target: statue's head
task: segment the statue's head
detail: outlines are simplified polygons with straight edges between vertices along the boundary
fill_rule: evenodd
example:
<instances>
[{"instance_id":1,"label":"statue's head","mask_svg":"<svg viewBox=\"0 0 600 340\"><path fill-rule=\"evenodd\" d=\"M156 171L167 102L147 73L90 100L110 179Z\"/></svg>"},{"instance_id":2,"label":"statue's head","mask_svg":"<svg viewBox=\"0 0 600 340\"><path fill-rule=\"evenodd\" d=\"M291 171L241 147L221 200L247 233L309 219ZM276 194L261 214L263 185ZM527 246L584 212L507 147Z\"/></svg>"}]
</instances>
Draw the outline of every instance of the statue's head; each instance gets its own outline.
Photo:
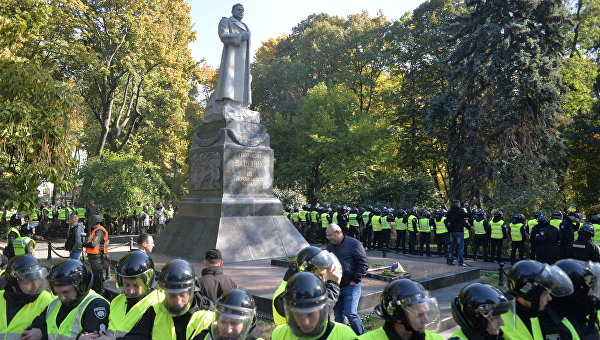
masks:
<instances>
[{"instance_id":1,"label":"statue's head","mask_svg":"<svg viewBox=\"0 0 600 340\"><path fill-rule=\"evenodd\" d=\"M244 8L242 4L240 3L238 3L232 6L232 16L237 19L240 20L242 20L244 15Z\"/></svg>"}]
</instances>

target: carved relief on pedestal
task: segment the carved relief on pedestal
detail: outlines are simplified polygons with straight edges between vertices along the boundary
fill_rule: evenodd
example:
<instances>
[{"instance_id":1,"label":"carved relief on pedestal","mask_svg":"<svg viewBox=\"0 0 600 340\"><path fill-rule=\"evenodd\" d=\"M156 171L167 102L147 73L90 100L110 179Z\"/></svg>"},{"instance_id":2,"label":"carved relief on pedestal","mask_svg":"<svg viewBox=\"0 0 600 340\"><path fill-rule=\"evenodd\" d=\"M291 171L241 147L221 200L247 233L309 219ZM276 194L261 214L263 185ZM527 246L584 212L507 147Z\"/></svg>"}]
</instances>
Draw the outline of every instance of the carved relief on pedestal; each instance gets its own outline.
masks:
<instances>
[{"instance_id":1,"label":"carved relief on pedestal","mask_svg":"<svg viewBox=\"0 0 600 340\"><path fill-rule=\"evenodd\" d=\"M195 152L190 155L190 190L221 189L220 180L222 171L221 170L221 155L217 152Z\"/></svg>"}]
</instances>

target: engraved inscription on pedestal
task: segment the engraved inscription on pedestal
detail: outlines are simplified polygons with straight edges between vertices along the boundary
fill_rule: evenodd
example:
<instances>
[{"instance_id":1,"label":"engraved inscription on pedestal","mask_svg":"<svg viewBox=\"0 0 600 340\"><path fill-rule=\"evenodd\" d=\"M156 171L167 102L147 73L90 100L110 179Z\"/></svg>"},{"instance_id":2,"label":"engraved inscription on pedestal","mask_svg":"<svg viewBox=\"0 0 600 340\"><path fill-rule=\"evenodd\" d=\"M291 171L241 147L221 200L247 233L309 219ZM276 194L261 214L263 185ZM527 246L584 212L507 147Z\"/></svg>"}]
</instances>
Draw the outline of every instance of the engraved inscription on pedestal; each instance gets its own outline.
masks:
<instances>
[{"instance_id":1,"label":"engraved inscription on pedestal","mask_svg":"<svg viewBox=\"0 0 600 340\"><path fill-rule=\"evenodd\" d=\"M221 189L220 180L222 171L221 170L221 155L217 152L192 152L190 155L190 190Z\"/></svg>"},{"instance_id":2,"label":"engraved inscription on pedestal","mask_svg":"<svg viewBox=\"0 0 600 340\"><path fill-rule=\"evenodd\" d=\"M234 151L227 166L231 171L231 177L228 183L230 193L243 195L254 194L271 194L270 190L272 181L270 156L270 153L263 150L254 150L247 148Z\"/></svg>"}]
</instances>

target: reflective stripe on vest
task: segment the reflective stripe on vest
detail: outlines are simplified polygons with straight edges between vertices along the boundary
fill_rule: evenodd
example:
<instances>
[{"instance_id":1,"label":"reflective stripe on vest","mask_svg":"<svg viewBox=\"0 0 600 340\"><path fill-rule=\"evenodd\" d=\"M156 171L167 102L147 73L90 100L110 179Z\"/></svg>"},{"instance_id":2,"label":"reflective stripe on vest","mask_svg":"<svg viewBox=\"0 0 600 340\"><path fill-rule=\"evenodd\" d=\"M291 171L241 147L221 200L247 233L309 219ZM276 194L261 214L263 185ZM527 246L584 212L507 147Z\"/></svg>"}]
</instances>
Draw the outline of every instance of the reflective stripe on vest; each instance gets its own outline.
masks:
<instances>
[{"instance_id":1,"label":"reflective stripe on vest","mask_svg":"<svg viewBox=\"0 0 600 340\"><path fill-rule=\"evenodd\" d=\"M33 211L29 214L29 220L32 221L38 221L38 214L37 210Z\"/></svg>"},{"instance_id":2,"label":"reflective stripe on vest","mask_svg":"<svg viewBox=\"0 0 600 340\"><path fill-rule=\"evenodd\" d=\"M593 240L599 247L600 245L600 224L592 224L592 225L594 229L594 233Z\"/></svg>"},{"instance_id":3,"label":"reflective stripe on vest","mask_svg":"<svg viewBox=\"0 0 600 340\"><path fill-rule=\"evenodd\" d=\"M88 242L92 242L96 232L99 230L103 230L104 232L104 239L99 242L98 246L97 246L93 248L86 248L85 252L88 254L98 254L102 251L105 255L108 251L107 247L108 247L109 242L108 233L104 227L100 225L98 227L91 232L89 238L88 237Z\"/></svg>"},{"instance_id":4,"label":"reflective stripe on vest","mask_svg":"<svg viewBox=\"0 0 600 340\"><path fill-rule=\"evenodd\" d=\"M490 221L491 233L491 238L494 239L502 239L503 235L502 226L504 225L504 221L502 220L501 220L497 222Z\"/></svg>"},{"instance_id":5,"label":"reflective stripe on vest","mask_svg":"<svg viewBox=\"0 0 600 340\"><path fill-rule=\"evenodd\" d=\"M165 308L163 303L158 303L153 306L156 314L152 330L152 340L177 340L174 322L172 316ZM195 337L206 328L210 326L214 318L214 312L207 310L198 310L192 314L186 328L186 339L192 339Z\"/></svg>"},{"instance_id":6,"label":"reflective stripe on vest","mask_svg":"<svg viewBox=\"0 0 600 340\"><path fill-rule=\"evenodd\" d=\"M366 225L369 223L369 218L370 212L366 211L362 214L363 222L363 224Z\"/></svg>"},{"instance_id":7,"label":"reflective stripe on vest","mask_svg":"<svg viewBox=\"0 0 600 340\"><path fill-rule=\"evenodd\" d=\"M389 221L387 216L382 216L380 220L381 220L381 229L384 230L391 229L391 225Z\"/></svg>"},{"instance_id":8,"label":"reflective stripe on vest","mask_svg":"<svg viewBox=\"0 0 600 340\"><path fill-rule=\"evenodd\" d=\"M328 219L329 215L326 213L322 213L320 217L321 221L321 227L323 228L327 228L329 224L329 220Z\"/></svg>"},{"instance_id":9,"label":"reflective stripe on vest","mask_svg":"<svg viewBox=\"0 0 600 340\"><path fill-rule=\"evenodd\" d=\"M145 312L149 308L156 303L160 302L161 297L157 290L153 290L146 295L143 299L139 301L127 311L127 298L123 293L113 299L110 305L110 309L108 329L105 334L111 337L121 337L128 333L137 323Z\"/></svg>"},{"instance_id":10,"label":"reflective stripe on vest","mask_svg":"<svg viewBox=\"0 0 600 340\"><path fill-rule=\"evenodd\" d=\"M307 220L307 216L308 212L306 211L301 211L299 214L300 221L302 222L306 222Z\"/></svg>"},{"instance_id":11,"label":"reflective stripe on vest","mask_svg":"<svg viewBox=\"0 0 600 340\"><path fill-rule=\"evenodd\" d=\"M371 219L371 223L373 228L373 231L380 231L382 230L381 221L381 216L375 215L373 215Z\"/></svg>"},{"instance_id":12,"label":"reflective stripe on vest","mask_svg":"<svg viewBox=\"0 0 600 340\"><path fill-rule=\"evenodd\" d=\"M511 240L514 241L521 241L523 240L521 232L521 227L525 224L521 223L516 224L510 223L509 225L511 232Z\"/></svg>"},{"instance_id":13,"label":"reflective stripe on vest","mask_svg":"<svg viewBox=\"0 0 600 340\"><path fill-rule=\"evenodd\" d=\"M436 228L436 234L440 234L447 233L448 231L445 225L445 223L446 217L442 217L442 219L438 221L439 220L434 219L434 221Z\"/></svg>"},{"instance_id":14,"label":"reflective stripe on vest","mask_svg":"<svg viewBox=\"0 0 600 340\"><path fill-rule=\"evenodd\" d=\"M8 340L19 339L21 334L26 328L30 326L32 322L54 299L50 293L46 291L44 291L37 297L35 301L25 304L13 317L9 325L7 322L6 311L7 310L6 301L4 297L5 290L1 290L0 293L0 318L0 339L4 339Z\"/></svg>"},{"instance_id":15,"label":"reflective stripe on vest","mask_svg":"<svg viewBox=\"0 0 600 340\"><path fill-rule=\"evenodd\" d=\"M53 217L53 213L52 209L46 208L44 208L44 213L45 211L46 216L48 219L52 219Z\"/></svg>"},{"instance_id":16,"label":"reflective stripe on vest","mask_svg":"<svg viewBox=\"0 0 600 340\"><path fill-rule=\"evenodd\" d=\"M58 220L62 220L62 221L66 220L67 213L67 209L63 208L62 208L58 210Z\"/></svg>"},{"instance_id":17,"label":"reflective stripe on vest","mask_svg":"<svg viewBox=\"0 0 600 340\"><path fill-rule=\"evenodd\" d=\"M33 242L33 246L35 249L36 242L30 238L25 236L24 237L20 237L14 240L13 245L15 257L17 255L23 255L26 253L27 249L27 245L31 242Z\"/></svg>"},{"instance_id":18,"label":"reflective stripe on vest","mask_svg":"<svg viewBox=\"0 0 600 340\"><path fill-rule=\"evenodd\" d=\"M359 225L357 218L358 215L356 214L349 214L349 225L352 226L358 227Z\"/></svg>"},{"instance_id":19,"label":"reflective stripe on vest","mask_svg":"<svg viewBox=\"0 0 600 340\"><path fill-rule=\"evenodd\" d=\"M470 237L470 232L468 228L463 228L463 238L465 239L469 239Z\"/></svg>"},{"instance_id":20,"label":"reflective stripe on vest","mask_svg":"<svg viewBox=\"0 0 600 340\"><path fill-rule=\"evenodd\" d=\"M408 226L407 224L407 229L410 231L416 232L413 221L417 221L417 217L413 215L410 215L407 220ZM417 224L417 229L418 227L418 222Z\"/></svg>"},{"instance_id":21,"label":"reflective stripe on vest","mask_svg":"<svg viewBox=\"0 0 600 340\"><path fill-rule=\"evenodd\" d=\"M318 212L316 211L311 211L310 215L311 221L311 222L316 223L317 221Z\"/></svg>"},{"instance_id":22,"label":"reflective stripe on vest","mask_svg":"<svg viewBox=\"0 0 600 340\"><path fill-rule=\"evenodd\" d=\"M282 281L279 286L276 290L273 296L272 303L272 314L276 325L281 325L286 323L286 319L285 315L282 315L278 313L276 309L274 304L276 297L284 293L285 289L287 285L287 281Z\"/></svg>"},{"instance_id":23,"label":"reflective stripe on vest","mask_svg":"<svg viewBox=\"0 0 600 340\"><path fill-rule=\"evenodd\" d=\"M338 224L338 212L335 212L332 216L332 223L337 224Z\"/></svg>"},{"instance_id":24,"label":"reflective stripe on vest","mask_svg":"<svg viewBox=\"0 0 600 340\"><path fill-rule=\"evenodd\" d=\"M418 227L420 232L430 232L431 230L431 228L429 224L430 220L429 218L420 218L418 221Z\"/></svg>"},{"instance_id":25,"label":"reflective stripe on vest","mask_svg":"<svg viewBox=\"0 0 600 340\"><path fill-rule=\"evenodd\" d=\"M292 215L292 221L295 222L299 222L299 213L297 212L293 212Z\"/></svg>"},{"instance_id":26,"label":"reflective stripe on vest","mask_svg":"<svg viewBox=\"0 0 600 340\"><path fill-rule=\"evenodd\" d=\"M77 214L80 219L84 219L85 218L85 214L86 212L85 208L84 208L81 207L76 209Z\"/></svg>"},{"instance_id":27,"label":"reflective stripe on vest","mask_svg":"<svg viewBox=\"0 0 600 340\"><path fill-rule=\"evenodd\" d=\"M479 221L475 220L473 222L474 230L476 235L481 235L486 234L484 226L484 219L483 219Z\"/></svg>"},{"instance_id":28,"label":"reflective stripe on vest","mask_svg":"<svg viewBox=\"0 0 600 340\"><path fill-rule=\"evenodd\" d=\"M558 219L551 219L550 221L550 225L554 226L555 228L560 229L560 225L562 222L562 220Z\"/></svg>"},{"instance_id":29,"label":"reflective stripe on vest","mask_svg":"<svg viewBox=\"0 0 600 340\"><path fill-rule=\"evenodd\" d=\"M56 318L62 304L58 298L51 302L46 312L46 322L47 326L48 340L58 340L75 339L81 331L81 322L82 316L89 303L95 299L105 299L97 294L91 289L88 294L77 307L70 311L61 324L60 327L56 325Z\"/></svg>"},{"instance_id":30,"label":"reflective stripe on vest","mask_svg":"<svg viewBox=\"0 0 600 340\"><path fill-rule=\"evenodd\" d=\"M403 218L399 218L397 217L395 218L396 230L406 230L406 224L403 223Z\"/></svg>"}]
</instances>

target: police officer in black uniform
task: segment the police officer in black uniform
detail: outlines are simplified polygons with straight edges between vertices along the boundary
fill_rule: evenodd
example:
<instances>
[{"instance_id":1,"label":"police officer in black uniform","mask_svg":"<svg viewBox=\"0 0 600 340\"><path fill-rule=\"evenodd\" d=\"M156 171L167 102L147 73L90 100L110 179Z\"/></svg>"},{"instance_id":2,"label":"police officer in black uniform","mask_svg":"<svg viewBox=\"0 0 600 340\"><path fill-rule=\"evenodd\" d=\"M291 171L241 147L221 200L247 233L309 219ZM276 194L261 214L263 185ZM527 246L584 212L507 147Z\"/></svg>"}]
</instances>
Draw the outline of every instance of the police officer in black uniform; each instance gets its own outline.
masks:
<instances>
[{"instance_id":1,"label":"police officer in black uniform","mask_svg":"<svg viewBox=\"0 0 600 340\"><path fill-rule=\"evenodd\" d=\"M533 219L531 220L533 225L530 226L528 220L528 227L530 227L530 233L529 237L530 247L530 259L536 259L536 249L537 245L536 240L537 233L538 235L541 230L541 226L537 222L538 218L542 215L541 211L535 211L533 215Z\"/></svg>"},{"instance_id":2,"label":"police officer in black uniform","mask_svg":"<svg viewBox=\"0 0 600 340\"><path fill-rule=\"evenodd\" d=\"M348 235L349 230L348 221L348 216L349 208L346 206L339 206L337 210L337 223L340 227L341 228L344 235Z\"/></svg>"},{"instance_id":3,"label":"police officer in black uniform","mask_svg":"<svg viewBox=\"0 0 600 340\"><path fill-rule=\"evenodd\" d=\"M570 254L575 234L579 227L579 214L576 212L568 212L566 217L564 218L559 227L559 234L560 250L559 255L561 259L570 257Z\"/></svg>"},{"instance_id":4,"label":"police officer in black uniform","mask_svg":"<svg viewBox=\"0 0 600 340\"><path fill-rule=\"evenodd\" d=\"M600 305L598 297L593 294L598 295L597 280L600 279L588 264L572 259L564 259L557 262L556 266L560 267L570 278L575 292L567 296L554 298L549 307L548 312L540 316L540 323L546 339L598 339L597 314Z\"/></svg>"},{"instance_id":5,"label":"police officer in black uniform","mask_svg":"<svg viewBox=\"0 0 600 340\"><path fill-rule=\"evenodd\" d=\"M578 239L573 242L571 251L570 252L570 257L579 260L585 261L600 262L600 247L591 240L594 235L594 229L592 225L586 224L579 228L578 233Z\"/></svg>"},{"instance_id":6,"label":"police officer in black uniform","mask_svg":"<svg viewBox=\"0 0 600 340\"><path fill-rule=\"evenodd\" d=\"M551 264L555 263L558 259L559 255L559 233L557 229L550 224L550 220L545 216L541 215L538 219L538 226L540 226L540 231L535 235L536 249L536 258L539 262Z\"/></svg>"}]
</instances>

